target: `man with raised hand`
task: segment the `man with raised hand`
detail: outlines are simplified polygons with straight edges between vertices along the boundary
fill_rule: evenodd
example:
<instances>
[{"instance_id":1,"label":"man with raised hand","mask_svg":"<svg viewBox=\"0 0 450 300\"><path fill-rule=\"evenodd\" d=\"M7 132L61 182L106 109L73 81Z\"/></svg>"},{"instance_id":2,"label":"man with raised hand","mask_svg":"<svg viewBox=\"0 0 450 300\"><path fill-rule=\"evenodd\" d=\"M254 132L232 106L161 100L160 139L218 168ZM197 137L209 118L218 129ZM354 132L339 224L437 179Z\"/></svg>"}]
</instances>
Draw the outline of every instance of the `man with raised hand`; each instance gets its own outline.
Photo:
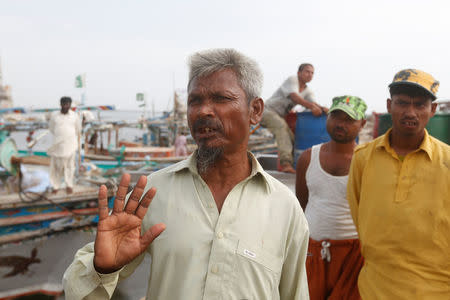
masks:
<instances>
[{"instance_id":1,"label":"man with raised hand","mask_svg":"<svg viewBox=\"0 0 450 300\"><path fill-rule=\"evenodd\" d=\"M363 264L357 232L352 219L348 202L346 198L346 192L349 169L358 134L365 124L365 111L367 106L361 98L353 96L342 96L334 98L328 114L326 127L331 139L328 143L316 145L304 151L297 161L296 194L305 213L310 230L310 239L306 264L310 296L311 300L339 300L343 299L352 300L360 299L357 284L358 274Z\"/></svg>"},{"instance_id":2,"label":"man with raised hand","mask_svg":"<svg viewBox=\"0 0 450 300\"><path fill-rule=\"evenodd\" d=\"M440 83L429 74L416 69L406 69L397 73L389 86L390 97L387 101L387 109L392 118L392 128L375 140L356 149L351 164L347 194L353 219L359 235L362 253L365 263L359 275L358 286L362 299L448 299L450 294L450 259L449 255L450 235L450 146L430 136L425 127L436 110L435 98Z\"/></svg>"},{"instance_id":3,"label":"man with raised hand","mask_svg":"<svg viewBox=\"0 0 450 300\"><path fill-rule=\"evenodd\" d=\"M105 187L101 187L99 195L99 211L100 217L95 244L89 244L77 252L75 259L65 272L63 283L67 299L110 299L119 279L131 274L147 253L151 255L152 261L148 286L147 299L308 299L305 263L309 229L295 195L285 186L265 172L251 153L247 149L251 126L260 121L264 106L261 97L262 75L256 62L232 49L216 49L196 53L191 57L188 90L188 124L198 148L188 159L145 177L141 177L125 205L125 195L129 182L129 175L123 176L111 216L107 212Z\"/></svg>"}]
</instances>

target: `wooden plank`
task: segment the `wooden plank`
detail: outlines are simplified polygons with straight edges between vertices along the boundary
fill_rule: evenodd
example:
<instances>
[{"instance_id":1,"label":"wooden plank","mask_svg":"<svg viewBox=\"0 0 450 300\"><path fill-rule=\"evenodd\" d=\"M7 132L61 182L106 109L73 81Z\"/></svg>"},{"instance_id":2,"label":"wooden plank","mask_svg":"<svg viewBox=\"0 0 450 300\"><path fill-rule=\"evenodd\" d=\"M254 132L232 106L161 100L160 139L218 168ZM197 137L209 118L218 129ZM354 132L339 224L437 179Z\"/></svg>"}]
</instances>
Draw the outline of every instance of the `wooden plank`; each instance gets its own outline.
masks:
<instances>
[{"instance_id":1,"label":"wooden plank","mask_svg":"<svg viewBox=\"0 0 450 300\"><path fill-rule=\"evenodd\" d=\"M46 205L54 203L58 204L63 203L77 202L89 200L97 200L98 192L98 187L90 187L86 186L76 185L73 189L73 194L68 194L63 190L59 191L57 194L47 193L44 196L50 200L51 202L45 199L40 200L36 201L22 201L20 198L18 193L3 195L0 200L0 209L16 208L33 206ZM109 189L108 194L109 197L115 195L115 190Z\"/></svg>"},{"instance_id":2,"label":"wooden plank","mask_svg":"<svg viewBox=\"0 0 450 300\"><path fill-rule=\"evenodd\" d=\"M55 212L36 214L23 216L4 218L0 219L0 226L6 226L22 224L48 220L61 218L73 215L70 211L61 211L59 212ZM96 207L92 208L78 209L71 210L74 214L83 215L93 215L97 214L98 210Z\"/></svg>"},{"instance_id":3,"label":"wooden plank","mask_svg":"<svg viewBox=\"0 0 450 300\"><path fill-rule=\"evenodd\" d=\"M260 151L270 149L277 149L277 145L275 144L263 144L265 145L260 145L254 146L250 148L250 151Z\"/></svg>"},{"instance_id":4,"label":"wooden plank","mask_svg":"<svg viewBox=\"0 0 450 300\"><path fill-rule=\"evenodd\" d=\"M173 156L169 157L150 157L150 162L158 162L165 163L178 162L182 160L187 158L188 157L178 156ZM105 155L91 154L87 154L86 153L85 158L94 161L116 161L116 158L112 156ZM124 156L123 161L131 161L135 162L142 161L146 161L148 160L144 157L125 157Z\"/></svg>"},{"instance_id":5,"label":"wooden plank","mask_svg":"<svg viewBox=\"0 0 450 300\"><path fill-rule=\"evenodd\" d=\"M151 153L161 153L172 152L176 149L173 147L126 147L125 149L125 153L147 153L151 155Z\"/></svg>"},{"instance_id":6,"label":"wooden plank","mask_svg":"<svg viewBox=\"0 0 450 300\"><path fill-rule=\"evenodd\" d=\"M20 157L19 159L22 164L40 165L49 166L50 164L50 157L43 156L39 156L31 155L33 156L28 156Z\"/></svg>"}]
</instances>

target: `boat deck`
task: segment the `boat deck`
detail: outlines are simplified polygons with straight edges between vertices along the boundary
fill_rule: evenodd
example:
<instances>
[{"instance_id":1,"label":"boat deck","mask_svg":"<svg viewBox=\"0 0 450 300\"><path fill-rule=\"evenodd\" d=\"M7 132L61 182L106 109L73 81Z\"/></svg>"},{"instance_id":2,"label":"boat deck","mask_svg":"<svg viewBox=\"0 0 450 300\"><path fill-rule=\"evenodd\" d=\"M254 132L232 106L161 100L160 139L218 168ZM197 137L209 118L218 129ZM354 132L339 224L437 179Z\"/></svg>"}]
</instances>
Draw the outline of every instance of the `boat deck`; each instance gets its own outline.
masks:
<instances>
[{"instance_id":1,"label":"boat deck","mask_svg":"<svg viewBox=\"0 0 450 300\"><path fill-rule=\"evenodd\" d=\"M67 194L64 190L60 190L57 194L47 193L40 195L27 193L19 195L18 193L3 195L0 200L0 245L44 235L53 232L92 224L96 222L98 210L97 205L98 187L94 186L88 186L76 185L71 194ZM110 197L114 195L115 189L109 189L108 196Z\"/></svg>"},{"instance_id":2,"label":"boat deck","mask_svg":"<svg viewBox=\"0 0 450 300\"><path fill-rule=\"evenodd\" d=\"M268 173L287 186L288 186L291 191L295 194L295 182L296 174L286 173L281 172L277 171L270 170L266 170L267 174Z\"/></svg>"},{"instance_id":3,"label":"boat deck","mask_svg":"<svg viewBox=\"0 0 450 300\"><path fill-rule=\"evenodd\" d=\"M12 194L2 195L0 201L0 209L16 208L25 207L32 205L34 206L51 204L55 203L59 204L64 203L81 201L90 200L96 200L98 193L98 187L92 186L75 185L73 189L73 193L67 194L63 189L59 191L55 194L49 193L44 194L43 197L39 197L39 195L33 195L27 192L27 197L22 197L17 193ZM108 196L113 196L113 191L109 191L110 195Z\"/></svg>"}]
</instances>

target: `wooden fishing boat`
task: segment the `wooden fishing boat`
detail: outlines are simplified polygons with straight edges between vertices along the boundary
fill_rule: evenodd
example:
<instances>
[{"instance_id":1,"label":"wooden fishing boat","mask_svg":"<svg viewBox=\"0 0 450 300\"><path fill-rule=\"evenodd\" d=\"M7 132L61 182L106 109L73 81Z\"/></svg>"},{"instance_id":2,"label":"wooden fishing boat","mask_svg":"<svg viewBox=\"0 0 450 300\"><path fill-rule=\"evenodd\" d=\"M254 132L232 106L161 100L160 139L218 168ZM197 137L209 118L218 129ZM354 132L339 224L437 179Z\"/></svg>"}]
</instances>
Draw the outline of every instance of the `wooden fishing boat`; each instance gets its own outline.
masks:
<instances>
[{"instance_id":1,"label":"wooden fishing boat","mask_svg":"<svg viewBox=\"0 0 450 300\"><path fill-rule=\"evenodd\" d=\"M12 299L20 295L30 295L38 292L50 295L57 295L62 293L61 278L64 270L73 258L73 252L87 242L93 240L93 232L98 221L97 210L98 185L75 185L72 193L68 194L63 189L56 193L46 192L26 192L21 184L22 172L17 163L31 162L29 157L23 158L19 157L14 141L6 138L0 146L0 176L3 182L12 182L17 183L9 190L3 188L0 193L0 299ZM111 207L116 188L113 182L105 179L102 183L106 183L108 187L109 203Z\"/></svg>"}]
</instances>

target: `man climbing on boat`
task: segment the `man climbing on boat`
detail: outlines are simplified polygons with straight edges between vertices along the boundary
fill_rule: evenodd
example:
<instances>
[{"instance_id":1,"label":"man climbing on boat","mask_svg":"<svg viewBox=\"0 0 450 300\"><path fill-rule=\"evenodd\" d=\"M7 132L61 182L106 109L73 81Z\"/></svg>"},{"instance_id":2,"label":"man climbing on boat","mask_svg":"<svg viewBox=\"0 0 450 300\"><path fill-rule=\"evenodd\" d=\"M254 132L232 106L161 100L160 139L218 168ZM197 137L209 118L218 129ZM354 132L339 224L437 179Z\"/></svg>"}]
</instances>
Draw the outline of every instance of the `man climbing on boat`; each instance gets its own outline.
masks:
<instances>
[{"instance_id":1,"label":"man climbing on boat","mask_svg":"<svg viewBox=\"0 0 450 300\"><path fill-rule=\"evenodd\" d=\"M48 149L47 153L50 157L50 182L55 194L61 187L63 182L66 184L66 193L72 193L73 191L75 168L75 160L79 137L81 133L81 122L77 114L70 109L72 101L71 97L62 97L60 100L61 110L53 112L50 118L49 125L49 130L53 135L53 145Z\"/></svg>"},{"instance_id":2,"label":"man climbing on boat","mask_svg":"<svg viewBox=\"0 0 450 300\"><path fill-rule=\"evenodd\" d=\"M331 138L329 142L313 146L302 153L297 163L296 194L305 213L310 230L310 238L306 265L310 296L310 300L320 300L324 299L335 300L345 299L350 300L360 300L357 284L357 279L363 263L357 231L354 225L346 195L348 173L358 134L365 124L365 111L367 106L363 100L354 96L342 96L334 98L329 111L326 125L327 131Z\"/></svg>"},{"instance_id":3,"label":"man climbing on boat","mask_svg":"<svg viewBox=\"0 0 450 300\"><path fill-rule=\"evenodd\" d=\"M317 104L315 97L312 91L307 85L312 79L314 74L314 68L312 64L304 63L299 66L297 74L286 79L283 83L265 103L265 108L261 122L261 126L268 128L275 137L277 144L280 163L282 172L295 173L293 166L293 149L294 135L288 126L285 117L294 106L298 104L311 111L314 116L319 116L323 113L327 113L328 109Z\"/></svg>"}]
</instances>

